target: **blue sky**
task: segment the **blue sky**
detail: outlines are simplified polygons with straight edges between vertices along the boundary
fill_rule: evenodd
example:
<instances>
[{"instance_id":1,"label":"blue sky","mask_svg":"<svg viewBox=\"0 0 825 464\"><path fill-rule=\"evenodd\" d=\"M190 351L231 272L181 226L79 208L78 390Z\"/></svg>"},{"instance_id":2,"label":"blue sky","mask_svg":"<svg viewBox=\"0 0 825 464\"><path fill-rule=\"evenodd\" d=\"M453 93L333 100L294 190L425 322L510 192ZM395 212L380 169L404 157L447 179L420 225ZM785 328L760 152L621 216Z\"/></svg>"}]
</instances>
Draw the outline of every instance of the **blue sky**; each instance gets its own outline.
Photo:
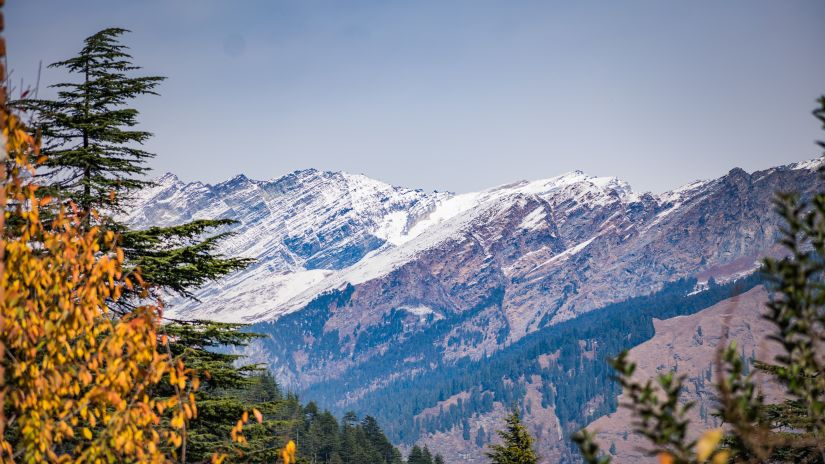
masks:
<instances>
[{"instance_id":1,"label":"blue sky","mask_svg":"<svg viewBox=\"0 0 825 464\"><path fill-rule=\"evenodd\" d=\"M158 171L173 171L186 180L220 181L240 172L264 180L306 167L362 173L397 185L464 192L526 178L550 177L573 169L625 179L637 190L662 191L699 178L717 177L735 166L751 170L818 156L814 140L825 136L810 113L816 97L825 92L825 5L821 0L561 1L236 1L11 0L6 8L9 61L15 81L35 82L39 60L48 63L68 57L81 48L83 38L107 26L125 27L134 31L125 39L144 72L168 76L158 96L138 100L143 127L156 135L146 146L159 155L152 165ZM44 87L65 77L44 68L40 95L50 93Z\"/></svg>"}]
</instances>

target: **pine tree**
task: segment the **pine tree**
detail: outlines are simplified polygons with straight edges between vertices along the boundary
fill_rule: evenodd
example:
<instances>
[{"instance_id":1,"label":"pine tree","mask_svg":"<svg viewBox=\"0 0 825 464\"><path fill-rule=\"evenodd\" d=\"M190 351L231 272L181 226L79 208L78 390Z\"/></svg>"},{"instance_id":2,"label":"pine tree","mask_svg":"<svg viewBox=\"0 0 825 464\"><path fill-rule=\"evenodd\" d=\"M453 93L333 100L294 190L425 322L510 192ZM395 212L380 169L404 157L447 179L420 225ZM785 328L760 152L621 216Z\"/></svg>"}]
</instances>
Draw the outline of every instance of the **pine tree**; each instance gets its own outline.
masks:
<instances>
[{"instance_id":1,"label":"pine tree","mask_svg":"<svg viewBox=\"0 0 825 464\"><path fill-rule=\"evenodd\" d=\"M53 85L59 90L55 100L23 100L13 103L18 107L33 112L42 136L46 158L43 175L38 177L46 194L58 198L55 209L70 202L77 206L83 229L89 230L93 227L117 233L126 259L123 266L129 278L139 272L140 278L156 292L191 297L198 287L248 265L250 260L238 258L225 258L216 254L216 248L227 232L209 235L216 228L226 229L233 222L226 220L200 220L172 227L153 227L142 230L133 230L115 220L133 193L153 184L141 178L149 171L145 163L155 155L140 148L152 133L132 129L138 122L138 111L130 106L134 98L155 93L155 88L164 78L156 76L131 76L141 68L132 63L127 47L118 41L127 30L110 27L92 35L77 56L50 66L65 70L79 82L66 82ZM162 329L169 337L172 354L199 370L205 388L197 395L202 402L201 413L193 425L190 456L206 457L219 448L238 448L228 440L231 421L227 424L227 417L238 417L257 403L227 396L225 391L249 389L258 382L249 378L257 369L235 366L236 357L214 353L216 347L243 346L255 336L243 333L240 325L214 323L207 321L192 321L165 325ZM127 291L112 307L117 314L125 315L141 304L141 294ZM199 429L204 432L204 439L198 440ZM218 431L227 432L218 438Z\"/></svg>"},{"instance_id":2,"label":"pine tree","mask_svg":"<svg viewBox=\"0 0 825 464\"><path fill-rule=\"evenodd\" d=\"M361 426L364 431L367 441L379 454L384 462L388 463L392 462L396 451L394 447L389 441L381 429L376 420L376 419L371 416L366 416L362 421Z\"/></svg>"},{"instance_id":3,"label":"pine tree","mask_svg":"<svg viewBox=\"0 0 825 464\"><path fill-rule=\"evenodd\" d=\"M219 219L215 220L198 220L178 226L162 227L152 227L140 230L129 230L122 226L116 227L121 233L121 240L130 268L140 270L141 278L155 287L183 297L192 298L194 290L229 273L242 269L251 263L252 259L225 257L216 254L216 248L220 241L228 237L231 233L225 232L207 236L208 231L215 228L231 225L235 221Z\"/></svg>"},{"instance_id":4,"label":"pine tree","mask_svg":"<svg viewBox=\"0 0 825 464\"><path fill-rule=\"evenodd\" d=\"M117 40L128 30L109 27L87 38L84 46L76 57L51 64L49 68L61 68L71 75L79 77L79 82L61 83L51 86L59 90L57 100L26 100L15 103L22 108L36 112L44 142L42 153L46 156L44 177L47 181L47 193L62 199L71 199L78 205L87 223L91 209L101 211L120 210L124 194L151 185L140 177L149 170L145 164L153 155L137 147L150 138L151 133L133 129L137 124L138 111L127 106L130 101L142 95L156 94L154 89L165 78L158 76L129 76L132 72L141 69L132 63L126 47Z\"/></svg>"},{"instance_id":5,"label":"pine tree","mask_svg":"<svg viewBox=\"0 0 825 464\"><path fill-rule=\"evenodd\" d=\"M422 451L422 464L433 464L433 458L431 453L427 445L425 445Z\"/></svg>"},{"instance_id":6,"label":"pine tree","mask_svg":"<svg viewBox=\"0 0 825 464\"><path fill-rule=\"evenodd\" d=\"M414 445L411 450L408 457L407 464L424 464L424 459L422 449L418 445Z\"/></svg>"},{"instance_id":7,"label":"pine tree","mask_svg":"<svg viewBox=\"0 0 825 464\"><path fill-rule=\"evenodd\" d=\"M475 441L476 445L480 448L484 446L487 436L483 426L480 426L477 432L476 438Z\"/></svg>"},{"instance_id":8,"label":"pine tree","mask_svg":"<svg viewBox=\"0 0 825 464\"><path fill-rule=\"evenodd\" d=\"M536 464L538 459L533 449L533 438L522 423L518 410L514 410L506 419L507 428L498 432L504 443L490 445L490 451L485 454L491 459L491 464Z\"/></svg>"},{"instance_id":9,"label":"pine tree","mask_svg":"<svg viewBox=\"0 0 825 464\"><path fill-rule=\"evenodd\" d=\"M76 204L87 228L93 225L119 233L127 260L126 269L140 269L142 279L155 288L190 298L195 288L251 264L248 259L222 257L216 254L217 245L228 233L209 234L211 230L227 228L234 221L217 219L196 221L171 227L153 227L143 230L132 230L114 219L135 192L154 185L143 178L150 170L145 163L155 155L139 147L153 135L146 131L132 129L138 124L138 110L129 106L133 100L144 95L157 95L155 89L165 78L158 76L131 76L141 68L133 64L127 47L118 41L128 30L117 28L107 28L85 39L83 47L77 56L49 65L64 70L79 81L59 83L51 86L58 89L57 100L20 100L14 103L17 107L33 112L44 144L42 152L46 159L41 182L44 192L59 199ZM92 209L102 216L91 218Z\"/></svg>"}]
</instances>

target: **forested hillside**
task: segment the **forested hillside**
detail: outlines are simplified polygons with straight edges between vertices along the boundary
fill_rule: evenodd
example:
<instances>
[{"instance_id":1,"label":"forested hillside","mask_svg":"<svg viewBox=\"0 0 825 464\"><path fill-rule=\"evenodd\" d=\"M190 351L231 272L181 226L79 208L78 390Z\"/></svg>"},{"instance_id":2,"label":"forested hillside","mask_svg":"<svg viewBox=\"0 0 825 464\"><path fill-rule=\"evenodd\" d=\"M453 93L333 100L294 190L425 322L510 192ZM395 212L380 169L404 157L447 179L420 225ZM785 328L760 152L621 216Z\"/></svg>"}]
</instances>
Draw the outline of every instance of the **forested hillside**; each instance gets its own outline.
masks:
<instances>
[{"instance_id":1,"label":"forested hillside","mask_svg":"<svg viewBox=\"0 0 825 464\"><path fill-rule=\"evenodd\" d=\"M754 275L723 285L710 282L706 290L695 293L696 279L686 279L669 284L661 291L608 306L575 319L542 329L499 351L476 361L467 359L452 363L442 362L432 343L444 334L438 328L449 326L447 321L434 321L430 331L412 336L394 349L338 377L316 383L302 392L306 398L315 399L336 411L353 410L375 415L393 441L410 444L421 440L450 458L455 458L457 447L466 451L489 444L498 424L483 423L480 418L491 411L517 405L529 419L533 408L558 419L559 429L552 420L539 438L544 453L570 460L575 453L568 439L571 434L599 416L615 411L620 390L613 380L608 358L650 339L654 333L652 320L690 314L750 289L761 282L760 275ZM330 300L345 306L350 289L321 296L303 312L285 316L275 324L255 324L249 329L266 335L275 331L298 334L325 320L323 309L329 307ZM460 447L428 438L449 430L460 430L463 442ZM408 359L409 352L422 353L415 360ZM332 332L327 343L335 343L338 335ZM264 345L281 338L263 338ZM265 348L275 353L281 348L277 346ZM375 378L387 378L387 382L375 383Z\"/></svg>"}]
</instances>

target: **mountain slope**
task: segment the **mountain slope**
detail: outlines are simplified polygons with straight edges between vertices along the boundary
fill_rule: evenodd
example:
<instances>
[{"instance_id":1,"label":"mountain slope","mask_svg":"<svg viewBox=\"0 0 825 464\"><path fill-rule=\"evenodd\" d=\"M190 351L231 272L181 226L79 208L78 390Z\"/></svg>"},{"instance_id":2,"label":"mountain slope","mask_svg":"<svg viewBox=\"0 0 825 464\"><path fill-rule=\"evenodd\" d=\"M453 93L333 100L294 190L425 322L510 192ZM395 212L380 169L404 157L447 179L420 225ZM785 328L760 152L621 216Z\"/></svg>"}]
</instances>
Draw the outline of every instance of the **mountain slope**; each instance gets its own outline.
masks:
<instances>
[{"instance_id":1,"label":"mountain slope","mask_svg":"<svg viewBox=\"0 0 825 464\"><path fill-rule=\"evenodd\" d=\"M608 376L602 357L617 354L593 349L594 341L571 334L558 342L568 370L563 378L527 369L514 377L468 377L465 383L452 384L452 377L465 368L479 369L538 334L550 334L600 308L618 306L632 312L618 322L634 329L620 345L628 349L651 335L636 319L639 306L620 306L642 295L656 294L677 306L693 292L719 296L717 285L752 273L759 257L776 253L779 219L770 213L775 190L792 190L811 193L822 159L751 173L736 168L717 180L697 182L661 195L635 193L618 179L589 177L579 171L539 181L525 181L469 194L430 193L390 186L361 176L307 170L270 181L254 181L240 176L218 185L186 184L167 174L138 201L129 219L133 224L169 224L200 217L229 217L240 221L224 252L257 258L259 263L199 292L201 302L171 303L174 316L252 322L251 330L268 334L244 353L272 368L284 383L327 406L379 415L395 442L406 443L459 429L474 435L467 452L491 439L478 430L490 411L538 395L552 441L544 442L550 455L569 456L566 437L572 428L611 410L616 394L609 385L579 387L586 376ZM432 396L420 396L421 379L444 379ZM408 394L411 400L384 399Z\"/></svg>"},{"instance_id":2,"label":"mountain slope","mask_svg":"<svg viewBox=\"0 0 825 464\"><path fill-rule=\"evenodd\" d=\"M758 286L743 294L722 301L695 314L654 322L655 334L650 340L630 350L630 359L638 364L635 378L641 381L674 370L687 378L682 396L683 401L695 401L698 405L689 412L688 417L695 426L691 429L696 435L690 438L697 439L700 431L720 426L719 421L713 414L717 405L714 385L718 380L715 364L718 350L730 340L735 340L745 360L757 359L769 361L782 352L781 345L769 338L777 329L763 317L769 297L763 286ZM629 410L621 408L615 412L600 418L589 425L592 430L598 431L598 438L604 450L613 449L619 462L658 462L654 458L639 451L648 445L643 438L628 430L628 426L633 420ZM762 391L768 402L780 401L778 394L781 390L767 381L766 377L757 372L757 382L764 387Z\"/></svg>"},{"instance_id":3,"label":"mountain slope","mask_svg":"<svg viewBox=\"0 0 825 464\"><path fill-rule=\"evenodd\" d=\"M225 321L245 321L276 317L282 313L281 305L308 287L330 275L333 271L355 263L368 253L397 238L411 222L427 214L445 194L426 194L420 191L398 188L358 175L304 170L268 182L252 180L240 175L220 184L184 183L171 173L157 180L157 186L141 192L125 221L135 225L172 225L199 218L229 218L239 222L239 226L230 229L237 234L225 241L221 251L228 255L253 257L258 261L248 269L230 276L221 285L221 291L209 286L195 294L201 302L176 301L170 308L170 314L182 318L204 318Z\"/></svg>"}]
</instances>

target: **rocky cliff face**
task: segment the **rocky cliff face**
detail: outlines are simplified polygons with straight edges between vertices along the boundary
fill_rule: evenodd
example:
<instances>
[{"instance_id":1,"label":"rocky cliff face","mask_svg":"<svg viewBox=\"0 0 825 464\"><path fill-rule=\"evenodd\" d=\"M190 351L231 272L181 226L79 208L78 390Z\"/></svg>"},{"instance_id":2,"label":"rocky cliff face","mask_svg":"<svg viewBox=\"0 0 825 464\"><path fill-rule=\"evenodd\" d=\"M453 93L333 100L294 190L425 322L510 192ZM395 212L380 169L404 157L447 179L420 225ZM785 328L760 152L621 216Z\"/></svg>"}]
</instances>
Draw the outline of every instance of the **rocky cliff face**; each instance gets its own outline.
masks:
<instances>
[{"instance_id":1,"label":"rocky cliff face","mask_svg":"<svg viewBox=\"0 0 825 464\"><path fill-rule=\"evenodd\" d=\"M479 363L530 336L608 305L661 290L668 282L695 277L699 289L711 278L720 283L752 272L760 256L774 253L779 221L770 211L775 190L812 191L822 159L748 174L737 168L719 179L697 182L660 195L634 193L627 184L613 178L596 178L577 172L539 181L516 183L470 194L430 193L390 186L362 176L307 170L270 181L254 181L241 176L217 185L186 184L169 174L142 195L128 219L134 224L170 224L201 217L228 217L240 221L224 252L258 259L255 265L197 293L200 302L172 302L175 317L248 322L269 336L246 350L252 360L267 363L285 384L336 408L358 407L370 413L367 400L415 379L475 362ZM553 410L547 399L555 387L525 376L517 392L523 398L531 388L544 393L543 409ZM414 430L455 431L456 420L438 422L420 417ZM547 432L557 454L567 452L559 444L569 431L564 423ZM502 398L485 399L483 389L475 391L486 415L507 404ZM438 401L410 406L415 414L437 405ZM398 441L410 441L408 426L394 435ZM610 401L591 395L594 411ZM470 387L452 393L471 394Z\"/></svg>"}]
</instances>

